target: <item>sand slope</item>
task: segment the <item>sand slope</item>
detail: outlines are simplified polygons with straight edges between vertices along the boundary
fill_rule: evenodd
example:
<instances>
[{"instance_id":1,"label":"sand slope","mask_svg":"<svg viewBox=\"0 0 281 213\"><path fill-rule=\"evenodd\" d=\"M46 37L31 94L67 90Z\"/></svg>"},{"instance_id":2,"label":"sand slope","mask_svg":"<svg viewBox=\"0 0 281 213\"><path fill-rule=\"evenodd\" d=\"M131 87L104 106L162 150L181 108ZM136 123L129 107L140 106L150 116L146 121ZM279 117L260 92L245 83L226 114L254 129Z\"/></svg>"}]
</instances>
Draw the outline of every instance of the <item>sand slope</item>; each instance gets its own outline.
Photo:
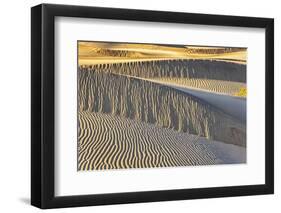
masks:
<instances>
[{"instance_id":1,"label":"sand slope","mask_svg":"<svg viewBox=\"0 0 281 213\"><path fill-rule=\"evenodd\" d=\"M190 85L190 86L183 84L167 80L143 79L143 80L156 83L157 84L167 86L174 89L184 92L188 95L192 95L197 98L204 102L209 104L227 114L237 119L245 125L246 125L246 121L247 115L246 117L247 106L246 97L242 97L232 96L225 93L233 91L238 84L239 85L245 85L242 83L234 82L230 82L231 85L234 84L233 86L234 88L228 88L227 84L225 88L221 88L220 91L222 92L211 92L209 91L221 86L216 85L219 84L225 84L218 80L202 80L207 85L202 86L194 84ZM189 79L183 82L190 81L188 80L197 82L198 79ZM215 85L210 84L209 81L216 81Z\"/></svg>"},{"instance_id":2,"label":"sand slope","mask_svg":"<svg viewBox=\"0 0 281 213\"><path fill-rule=\"evenodd\" d=\"M247 109L247 103L245 98L236 97L224 95L213 93L209 93L204 91L196 90L188 88L173 86L170 87L175 88L188 94L194 95L195 96L217 108L229 115L237 119L246 126L246 122L247 116L246 117Z\"/></svg>"},{"instance_id":3,"label":"sand slope","mask_svg":"<svg viewBox=\"0 0 281 213\"><path fill-rule=\"evenodd\" d=\"M78 170L97 170L114 169L137 168L168 167L198 165L207 165L231 163L244 163L245 159L239 157L245 155L245 148L239 147L218 142L213 143L197 136L185 133L180 133L171 129L158 127L157 126L138 121L102 113L94 113L86 111L84 112L79 112L78 118L79 118ZM231 156L226 156L222 153L230 152L235 153Z\"/></svg>"},{"instance_id":4,"label":"sand slope","mask_svg":"<svg viewBox=\"0 0 281 213\"><path fill-rule=\"evenodd\" d=\"M153 124L159 127L170 128L181 132L185 132L205 137L211 139L242 146L246 146L246 126L237 119L225 113L219 109L213 106L191 94L181 91L177 89L133 77L124 76L95 70L86 71L82 70L79 75L79 91L78 95L79 111L86 111L107 113L148 123Z\"/></svg>"},{"instance_id":5,"label":"sand slope","mask_svg":"<svg viewBox=\"0 0 281 213\"><path fill-rule=\"evenodd\" d=\"M238 96L239 93L241 89L246 88L246 83L237 82L220 80L206 79L202 79L190 78L192 79L184 78L154 78L150 80L152 80L155 82L157 82L174 85L175 86L182 86L188 88L192 88L202 90L208 92L223 94L231 96Z\"/></svg>"}]
</instances>

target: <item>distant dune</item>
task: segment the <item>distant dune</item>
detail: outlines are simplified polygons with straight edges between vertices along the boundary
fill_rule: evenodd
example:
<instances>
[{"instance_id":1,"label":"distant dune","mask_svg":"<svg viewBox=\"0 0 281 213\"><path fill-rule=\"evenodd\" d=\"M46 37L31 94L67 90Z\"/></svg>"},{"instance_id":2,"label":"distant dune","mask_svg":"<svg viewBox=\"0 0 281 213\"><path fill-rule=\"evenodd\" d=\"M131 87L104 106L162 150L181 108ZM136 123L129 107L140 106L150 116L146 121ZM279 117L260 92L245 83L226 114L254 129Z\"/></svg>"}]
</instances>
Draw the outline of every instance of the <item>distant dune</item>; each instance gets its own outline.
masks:
<instances>
[{"instance_id":1,"label":"distant dune","mask_svg":"<svg viewBox=\"0 0 281 213\"><path fill-rule=\"evenodd\" d=\"M78 41L79 57L79 64L89 64L89 60L91 60L91 64L95 64L97 58L99 58L98 63L119 63L118 59L124 62L128 60L168 59L214 59L227 60L231 59L241 63L245 63L247 56L246 48L230 47L217 47L195 46L190 45L186 46L174 45L166 45L144 44L110 43L112 42L88 42Z\"/></svg>"},{"instance_id":2,"label":"distant dune","mask_svg":"<svg viewBox=\"0 0 281 213\"><path fill-rule=\"evenodd\" d=\"M109 114L99 113L85 112L79 112L79 130L78 134L79 139L78 150L78 170L98 170L117 169L140 168L167 167L205 165L223 164L232 163L245 163L245 148L241 148L230 145L217 142L213 143L197 136L185 133L180 133L171 129L163 128L150 124L139 121L123 118ZM229 151L230 155L224 153Z\"/></svg>"}]
</instances>

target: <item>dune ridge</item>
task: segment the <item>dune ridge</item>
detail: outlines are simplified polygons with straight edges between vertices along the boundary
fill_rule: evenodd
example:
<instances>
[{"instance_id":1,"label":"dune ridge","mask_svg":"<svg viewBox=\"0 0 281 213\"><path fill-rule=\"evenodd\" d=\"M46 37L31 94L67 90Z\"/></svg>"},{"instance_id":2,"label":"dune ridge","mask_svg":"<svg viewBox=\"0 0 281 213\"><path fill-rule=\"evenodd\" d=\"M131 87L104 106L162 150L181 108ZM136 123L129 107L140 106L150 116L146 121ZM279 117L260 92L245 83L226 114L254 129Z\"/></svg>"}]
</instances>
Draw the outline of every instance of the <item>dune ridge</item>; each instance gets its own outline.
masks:
<instances>
[{"instance_id":1,"label":"dune ridge","mask_svg":"<svg viewBox=\"0 0 281 213\"><path fill-rule=\"evenodd\" d=\"M195 97L171 88L151 82L111 73L107 73L102 70L90 69L91 70L80 69L78 77L79 88L78 97L78 111L85 111L106 113L145 122L156 125L160 127L173 129L179 132L185 132L224 142L242 146L246 146L246 126L237 120Z\"/></svg>"},{"instance_id":2,"label":"dune ridge","mask_svg":"<svg viewBox=\"0 0 281 213\"><path fill-rule=\"evenodd\" d=\"M210 79L217 80L232 81L246 83L246 65L242 64L235 63L222 61L202 60L195 60L176 59L172 60L146 61L139 61L102 64L86 65L82 65L78 68L82 71L85 70L96 70L105 72L110 73L122 74L132 76L144 78L189 78Z\"/></svg>"},{"instance_id":3,"label":"dune ridge","mask_svg":"<svg viewBox=\"0 0 281 213\"><path fill-rule=\"evenodd\" d=\"M233 96L237 96L246 97L246 94L239 95L239 93L242 89L246 89L246 85L245 83L229 81L218 80L208 79L202 79L190 78L192 79L184 78L154 78L150 80L161 83L162 82L166 83L170 83L176 85L184 86L188 88L195 88L200 89L206 91L214 92L220 94L224 94Z\"/></svg>"}]
</instances>

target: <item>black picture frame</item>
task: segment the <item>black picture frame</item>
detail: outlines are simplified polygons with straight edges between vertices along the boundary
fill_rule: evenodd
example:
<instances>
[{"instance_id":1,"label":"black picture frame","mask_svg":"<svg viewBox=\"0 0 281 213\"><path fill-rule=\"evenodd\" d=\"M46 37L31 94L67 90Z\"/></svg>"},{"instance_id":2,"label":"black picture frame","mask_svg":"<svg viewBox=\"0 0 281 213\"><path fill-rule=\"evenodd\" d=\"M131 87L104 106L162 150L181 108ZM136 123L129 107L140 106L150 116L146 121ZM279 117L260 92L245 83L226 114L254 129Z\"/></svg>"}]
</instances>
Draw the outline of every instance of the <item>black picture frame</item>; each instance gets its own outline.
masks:
<instances>
[{"instance_id":1,"label":"black picture frame","mask_svg":"<svg viewBox=\"0 0 281 213\"><path fill-rule=\"evenodd\" d=\"M42 209L52 208L114 204L148 202L205 198L215 198L220 197L270 194L274 193L274 20L269 18L264 18L233 16L214 15L142 10L118 9L97 7L73 6L46 4L42 4L31 8L31 204ZM208 25L245 27L256 28L264 28L266 33L265 64L266 103L265 168L265 184L257 185L230 186L222 187L152 191L122 193L102 194L63 196L57 197L54 195L55 183L54 159L55 108L54 61L55 57L54 36L54 21L57 16L107 19L141 21Z\"/></svg>"}]
</instances>

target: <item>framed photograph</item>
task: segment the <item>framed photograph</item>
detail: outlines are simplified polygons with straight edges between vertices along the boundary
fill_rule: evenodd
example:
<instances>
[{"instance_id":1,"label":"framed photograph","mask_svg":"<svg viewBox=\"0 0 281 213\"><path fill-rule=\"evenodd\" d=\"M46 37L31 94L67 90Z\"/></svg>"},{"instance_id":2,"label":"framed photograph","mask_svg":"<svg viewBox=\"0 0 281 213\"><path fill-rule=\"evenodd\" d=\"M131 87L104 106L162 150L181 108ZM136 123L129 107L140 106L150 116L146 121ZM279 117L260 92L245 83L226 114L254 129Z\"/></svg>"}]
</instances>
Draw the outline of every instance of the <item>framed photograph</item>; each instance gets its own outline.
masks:
<instances>
[{"instance_id":1,"label":"framed photograph","mask_svg":"<svg viewBox=\"0 0 281 213\"><path fill-rule=\"evenodd\" d=\"M32 108L31 171L31 204L40 208L51 208L143 202L267 194L273 194L274 188L274 20L269 18L244 17L126 9L42 4L31 8L31 83Z\"/></svg>"}]
</instances>

